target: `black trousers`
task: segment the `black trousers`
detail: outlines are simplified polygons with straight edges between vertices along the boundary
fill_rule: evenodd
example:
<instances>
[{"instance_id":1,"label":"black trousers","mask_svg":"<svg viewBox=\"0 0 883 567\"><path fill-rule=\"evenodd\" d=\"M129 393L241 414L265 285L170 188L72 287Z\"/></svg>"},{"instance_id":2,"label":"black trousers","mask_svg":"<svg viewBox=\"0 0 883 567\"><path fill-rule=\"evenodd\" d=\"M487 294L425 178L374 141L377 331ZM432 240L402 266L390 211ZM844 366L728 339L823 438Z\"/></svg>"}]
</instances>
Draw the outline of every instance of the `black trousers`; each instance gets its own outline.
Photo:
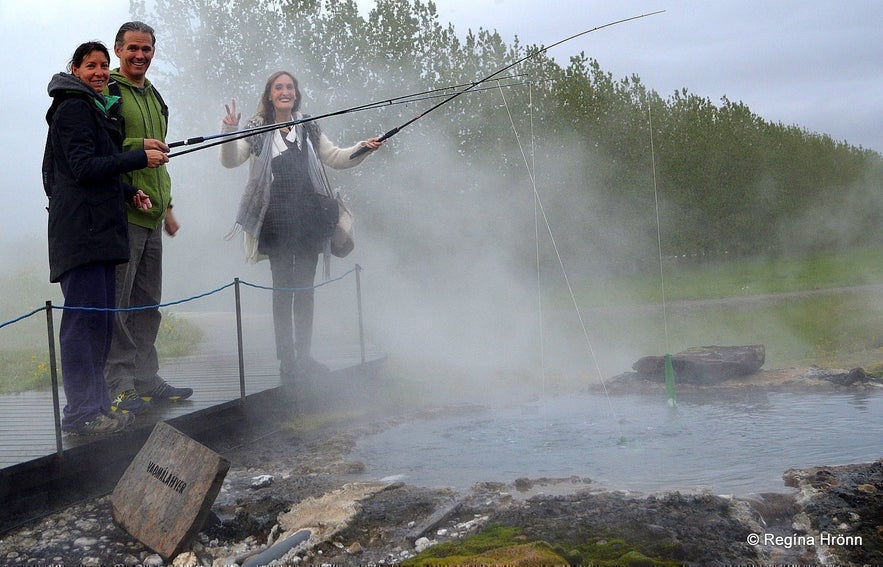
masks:
<instances>
[{"instance_id":1,"label":"black trousers","mask_svg":"<svg viewBox=\"0 0 883 567\"><path fill-rule=\"evenodd\" d=\"M110 412L110 399L104 376L104 367L110 350L114 321L116 265L109 263L95 263L70 269L62 275L60 281L66 307L93 308L89 309L65 309L62 315L59 335L63 384L66 401L62 421L62 430L74 430L103 413Z\"/></svg>"},{"instance_id":2,"label":"black trousers","mask_svg":"<svg viewBox=\"0 0 883 567\"><path fill-rule=\"evenodd\" d=\"M295 359L310 356L313 330L314 306L314 283L318 260L318 251L295 247L291 252L273 251L269 255L273 284L273 316L277 357L284 365L292 363Z\"/></svg>"}]
</instances>

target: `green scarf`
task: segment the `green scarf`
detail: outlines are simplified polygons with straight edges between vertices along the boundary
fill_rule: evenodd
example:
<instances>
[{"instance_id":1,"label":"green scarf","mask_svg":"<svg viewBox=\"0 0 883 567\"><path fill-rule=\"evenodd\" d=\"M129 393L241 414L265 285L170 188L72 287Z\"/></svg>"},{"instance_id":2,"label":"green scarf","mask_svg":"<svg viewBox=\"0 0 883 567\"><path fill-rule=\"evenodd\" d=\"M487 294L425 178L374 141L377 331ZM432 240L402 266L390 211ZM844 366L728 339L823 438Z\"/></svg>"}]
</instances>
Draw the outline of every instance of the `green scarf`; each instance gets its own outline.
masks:
<instances>
[{"instance_id":1,"label":"green scarf","mask_svg":"<svg viewBox=\"0 0 883 567\"><path fill-rule=\"evenodd\" d=\"M120 96L110 95L105 96L92 98L101 111L106 115L108 114L110 108L111 108L120 100Z\"/></svg>"}]
</instances>

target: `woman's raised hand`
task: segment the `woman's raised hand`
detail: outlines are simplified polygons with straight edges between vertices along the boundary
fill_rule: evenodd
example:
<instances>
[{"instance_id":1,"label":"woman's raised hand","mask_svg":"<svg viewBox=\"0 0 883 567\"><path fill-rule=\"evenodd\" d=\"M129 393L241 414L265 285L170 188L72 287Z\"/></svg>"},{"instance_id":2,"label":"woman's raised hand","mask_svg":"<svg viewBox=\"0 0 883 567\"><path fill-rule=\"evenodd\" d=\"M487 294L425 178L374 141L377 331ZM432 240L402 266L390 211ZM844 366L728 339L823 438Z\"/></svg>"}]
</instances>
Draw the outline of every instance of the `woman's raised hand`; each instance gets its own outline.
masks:
<instances>
[{"instance_id":1,"label":"woman's raised hand","mask_svg":"<svg viewBox=\"0 0 883 567\"><path fill-rule=\"evenodd\" d=\"M230 104L225 104L226 114L223 120L224 124L232 126L238 125L242 114L238 112L235 99L232 99Z\"/></svg>"}]
</instances>

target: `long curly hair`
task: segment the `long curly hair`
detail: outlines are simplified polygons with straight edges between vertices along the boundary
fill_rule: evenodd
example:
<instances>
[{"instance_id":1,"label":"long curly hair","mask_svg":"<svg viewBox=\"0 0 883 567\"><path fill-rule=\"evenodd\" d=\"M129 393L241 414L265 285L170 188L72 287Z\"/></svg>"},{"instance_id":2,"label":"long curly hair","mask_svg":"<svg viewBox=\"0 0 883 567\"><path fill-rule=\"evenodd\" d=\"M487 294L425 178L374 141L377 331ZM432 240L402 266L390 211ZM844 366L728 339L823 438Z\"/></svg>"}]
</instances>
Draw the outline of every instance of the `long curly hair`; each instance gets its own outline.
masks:
<instances>
[{"instance_id":1,"label":"long curly hair","mask_svg":"<svg viewBox=\"0 0 883 567\"><path fill-rule=\"evenodd\" d=\"M291 73L283 70L272 73L267 80L262 94L257 107L256 116L260 116L263 120L263 124L270 124L275 123L275 109L271 103L270 96L273 83L281 76L289 76L292 80L294 84L296 95L296 99L292 111L295 113L299 111L301 106L302 96L297 78Z\"/></svg>"}]
</instances>

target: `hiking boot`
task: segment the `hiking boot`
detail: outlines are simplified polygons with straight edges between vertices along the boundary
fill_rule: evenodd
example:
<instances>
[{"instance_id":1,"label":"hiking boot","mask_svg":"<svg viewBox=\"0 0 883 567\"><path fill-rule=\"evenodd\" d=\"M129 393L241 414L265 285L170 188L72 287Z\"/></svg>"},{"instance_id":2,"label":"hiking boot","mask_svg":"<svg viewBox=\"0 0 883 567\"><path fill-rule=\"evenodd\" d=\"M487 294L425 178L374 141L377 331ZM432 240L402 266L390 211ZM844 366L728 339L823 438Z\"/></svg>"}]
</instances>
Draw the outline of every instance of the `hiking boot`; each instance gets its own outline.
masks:
<instances>
[{"instance_id":1,"label":"hiking boot","mask_svg":"<svg viewBox=\"0 0 883 567\"><path fill-rule=\"evenodd\" d=\"M292 384L298 376L298 369L294 360L287 359L280 362L280 379L282 384Z\"/></svg>"},{"instance_id":2,"label":"hiking boot","mask_svg":"<svg viewBox=\"0 0 883 567\"><path fill-rule=\"evenodd\" d=\"M108 416L116 420L121 423L123 428L127 427L135 422L135 417L134 413L126 412L120 413L113 413Z\"/></svg>"},{"instance_id":3,"label":"hiking boot","mask_svg":"<svg viewBox=\"0 0 883 567\"><path fill-rule=\"evenodd\" d=\"M151 391L141 395L142 400L153 401L153 400L162 401L176 401L186 399L192 395L193 391L191 388L180 388L172 386L166 382L163 383Z\"/></svg>"},{"instance_id":4,"label":"hiking boot","mask_svg":"<svg viewBox=\"0 0 883 567\"><path fill-rule=\"evenodd\" d=\"M122 414L126 413L139 414L144 412L150 409L150 405L138 395L134 389L121 392L111 404L112 411Z\"/></svg>"},{"instance_id":5,"label":"hiking boot","mask_svg":"<svg viewBox=\"0 0 883 567\"><path fill-rule=\"evenodd\" d=\"M128 414L123 414L125 418L118 419L112 416L108 416L104 414L100 414L92 420L86 422L80 427L75 430L68 432L73 435L92 435L113 434L121 431L134 420L134 417Z\"/></svg>"}]
</instances>

